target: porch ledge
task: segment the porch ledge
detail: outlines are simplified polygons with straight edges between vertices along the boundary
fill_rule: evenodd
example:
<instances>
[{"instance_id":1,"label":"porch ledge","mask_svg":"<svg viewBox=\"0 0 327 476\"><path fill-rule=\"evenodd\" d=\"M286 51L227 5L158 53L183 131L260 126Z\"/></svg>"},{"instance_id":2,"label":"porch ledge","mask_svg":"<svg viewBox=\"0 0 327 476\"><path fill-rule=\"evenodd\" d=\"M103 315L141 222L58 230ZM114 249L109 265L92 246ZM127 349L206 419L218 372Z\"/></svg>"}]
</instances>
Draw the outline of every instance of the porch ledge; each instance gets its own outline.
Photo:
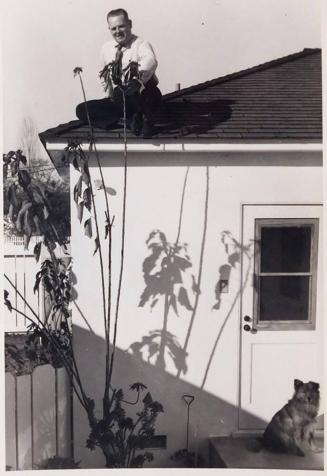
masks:
<instances>
[{"instance_id":1,"label":"porch ledge","mask_svg":"<svg viewBox=\"0 0 327 476\"><path fill-rule=\"evenodd\" d=\"M313 470L324 470L324 463L323 452L319 453L309 453L303 457L284 454L276 454L263 449L258 450L258 445L256 439L252 437L211 437L209 441L210 467L238 468L247 469L290 469ZM316 440L319 447L323 447L323 439L319 438Z\"/></svg>"}]
</instances>

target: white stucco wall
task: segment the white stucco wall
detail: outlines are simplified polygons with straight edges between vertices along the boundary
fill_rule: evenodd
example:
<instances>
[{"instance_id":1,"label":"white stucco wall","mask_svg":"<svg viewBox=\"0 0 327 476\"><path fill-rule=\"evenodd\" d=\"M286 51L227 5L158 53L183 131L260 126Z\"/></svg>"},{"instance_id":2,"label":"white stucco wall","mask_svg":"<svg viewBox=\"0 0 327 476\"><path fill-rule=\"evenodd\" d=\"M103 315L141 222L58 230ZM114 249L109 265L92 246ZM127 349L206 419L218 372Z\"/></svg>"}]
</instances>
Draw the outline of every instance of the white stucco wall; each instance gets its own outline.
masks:
<instances>
[{"instance_id":1,"label":"white stucco wall","mask_svg":"<svg viewBox=\"0 0 327 476\"><path fill-rule=\"evenodd\" d=\"M127 389L132 382L140 381L147 385L154 398L163 404L165 411L158 419L157 434L167 434L167 450L154 450L155 459L154 464L160 467L173 465L169 458L176 450L185 447L186 423L186 405L182 399L184 393L195 395L195 400L191 407L190 447L205 451L208 435L227 435L237 430L239 339L239 307L240 263L236 262L231 271L228 293L222 294L220 309L212 309L216 302L215 287L219 278L219 268L229 262L225 247L221 240L224 230L240 244L241 238L241 203L322 203L322 174L320 153L249 153L192 153L130 154L128 171L125 260L117 344L118 348L114 375L116 387ZM192 266L191 271L197 279L200 265L202 265L201 292L195 313L179 306L179 317L171 309L168 318L168 330L183 348L192 317L194 321L187 348L186 373L179 373L168 351L165 356L166 368L158 368L155 357L148 361L143 347L143 360L131 353L131 345L163 326L163 296L151 311L149 304L139 308L140 297L145 287L141 265L150 252L145 243L151 231L158 229L165 233L168 241L175 242L177 235L180 215L183 186L188 169L181 225L180 242L187 243ZM104 337L100 287L99 256L93 256L94 241L84 236L83 227L77 220L75 204L72 200L72 253L77 281L76 285L78 310L73 304L74 340L86 387L91 397L96 397L100 408L103 389ZM121 153L103 153L101 157L106 184L117 191L117 195L109 197L112 214L115 215L113 245L113 273L115 290L119 268L123 170ZM77 401L74 408L74 432L75 460L82 460L83 467L100 467L104 464L99 452L90 452L85 446L89 426ZM96 190L99 217L104 231L104 202L102 190ZM71 187L75 184L78 173L71 169ZM92 167L92 179L99 179L98 169ZM216 341L222 326L224 327L218 345ZM192 305L196 296L189 294ZM200 264L201 248L204 258ZM208 206L206 210L206 194L208 194ZM206 233L204 239L204 224L206 220Z\"/></svg>"}]
</instances>

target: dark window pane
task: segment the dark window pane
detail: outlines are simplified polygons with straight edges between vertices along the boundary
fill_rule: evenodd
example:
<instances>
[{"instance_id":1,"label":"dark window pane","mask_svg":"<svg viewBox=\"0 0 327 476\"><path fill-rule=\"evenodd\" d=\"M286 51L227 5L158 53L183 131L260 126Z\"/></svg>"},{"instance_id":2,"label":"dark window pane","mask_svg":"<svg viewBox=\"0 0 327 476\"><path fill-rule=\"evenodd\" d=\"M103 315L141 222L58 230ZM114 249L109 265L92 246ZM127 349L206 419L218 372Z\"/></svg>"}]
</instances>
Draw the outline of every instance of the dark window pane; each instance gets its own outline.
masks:
<instances>
[{"instance_id":1,"label":"dark window pane","mask_svg":"<svg viewBox=\"0 0 327 476\"><path fill-rule=\"evenodd\" d=\"M309 295L310 277L306 276L260 276L260 286L259 321L301 321L308 320L309 316Z\"/></svg>"},{"instance_id":2,"label":"dark window pane","mask_svg":"<svg viewBox=\"0 0 327 476\"><path fill-rule=\"evenodd\" d=\"M311 235L311 226L293 227L281 227L261 227L261 272L285 272L289 273L296 272L310 272Z\"/></svg>"}]
</instances>

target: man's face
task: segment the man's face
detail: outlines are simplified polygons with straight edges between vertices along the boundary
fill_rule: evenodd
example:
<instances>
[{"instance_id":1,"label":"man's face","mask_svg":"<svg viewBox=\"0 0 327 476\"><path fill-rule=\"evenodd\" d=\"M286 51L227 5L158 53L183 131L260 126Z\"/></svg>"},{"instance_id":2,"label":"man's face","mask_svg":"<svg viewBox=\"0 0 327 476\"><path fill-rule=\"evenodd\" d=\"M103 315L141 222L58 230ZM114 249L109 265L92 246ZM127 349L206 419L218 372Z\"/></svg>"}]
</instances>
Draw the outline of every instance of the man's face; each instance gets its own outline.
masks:
<instances>
[{"instance_id":1,"label":"man's face","mask_svg":"<svg viewBox=\"0 0 327 476\"><path fill-rule=\"evenodd\" d=\"M128 43L131 37L132 22L130 20L126 20L122 14L118 16L113 16L108 18L108 26L111 33L114 38L118 44L125 45Z\"/></svg>"}]
</instances>

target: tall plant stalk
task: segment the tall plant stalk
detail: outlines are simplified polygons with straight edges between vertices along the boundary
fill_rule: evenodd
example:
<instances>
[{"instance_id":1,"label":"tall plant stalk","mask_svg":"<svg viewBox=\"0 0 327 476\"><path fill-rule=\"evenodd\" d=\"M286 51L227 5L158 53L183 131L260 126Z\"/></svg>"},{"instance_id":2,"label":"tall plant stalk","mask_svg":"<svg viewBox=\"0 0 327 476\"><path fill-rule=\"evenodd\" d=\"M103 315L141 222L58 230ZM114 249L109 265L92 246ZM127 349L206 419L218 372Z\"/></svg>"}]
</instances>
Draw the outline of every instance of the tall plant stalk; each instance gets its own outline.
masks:
<instances>
[{"instance_id":1,"label":"tall plant stalk","mask_svg":"<svg viewBox=\"0 0 327 476\"><path fill-rule=\"evenodd\" d=\"M104 318L104 325L106 349L105 356L105 383L103 399L103 414L108 413L110 385L111 385L110 370L110 335L112 286L112 221L102 168L100 159L96 145L93 128L90 118L84 86L80 68L76 68L75 71L79 78L82 90L90 136L90 154L94 148L94 150L98 168L100 175L102 188L105 200L107 224L108 238L108 277L107 302L106 301L105 281L104 272L104 267L102 253L102 246L100 237L97 217L96 212L96 207L92 184L90 176L90 184L93 207L94 210L99 252L101 273L102 295ZM124 116L124 123L126 123L126 119ZM126 139L126 130L124 136Z\"/></svg>"},{"instance_id":2,"label":"tall plant stalk","mask_svg":"<svg viewBox=\"0 0 327 476\"><path fill-rule=\"evenodd\" d=\"M138 382L131 385L130 389L138 392L136 401L131 402L124 399L122 390L113 388L111 384L115 358L125 253L126 208L127 188L127 146L125 93L122 88L124 120L124 180L123 187L120 266L114 320L113 341L111 346L110 337L112 310L112 228L114 217L111 216L105 183L99 155L96 146L80 68L75 68L74 73L79 75L86 111L90 134L89 156L85 154L80 144L69 143L65 150L65 161L73 153L73 166L80 171L80 177L74 189L74 199L77 203L79 220L82 220L84 207L94 214L84 222L85 233L91 238L92 234L91 218L96 224L95 252L99 252L104 330L105 332L105 383L102 403L103 407L102 418L97 417L95 411L95 401L88 396L84 388L75 356L69 319L68 303L71 298L70 287L67 270L62 272L54 251L57 243L61 244L55 229L51 224L51 210L46 213L47 205L38 195L38 201L34 200L34 188L30 190L31 178L25 170L18 172L19 183L30 198L28 203L22 202L20 213L24 219L24 225L30 230L29 220L37 218L44 226L43 243L46 246L51 259L42 262L41 269L37 274L34 290L38 289L42 281L53 300L51 314L57 320L57 313L62 314L60 331L69 332L64 343L47 321L43 322L9 278L8 281L23 301L24 305L31 313L32 317L12 306L5 290L5 304L9 310L13 310L30 322L31 342L35 345L43 344L42 338L51 344L47 351L55 352L70 377L72 388L77 398L86 412L89 423L90 431L87 447L92 450L97 446L101 448L106 460L106 467L142 467L145 461L152 461L153 455L148 452L142 452L147 442L153 435L156 418L163 409L161 404L153 400L149 391L142 401L143 407L137 415L136 421L126 416L122 404L135 405L139 402L140 393L147 387ZM94 150L105 199L106 233L105 240L108 236L108 283L106 288L104 255L100 234L99 218L89 165L89 157ZM24 165L26 160L20 151L8 153L5 159L6 168L13 162L17 174L20 160ZM11 189L12 206L18 203L15 191ZM41 247L36 246L33 253L39 261ZM28 242L32 232L27 230L26 237ZM86 186L82 196L83 182ZM38 218L36 210L42 213ZM33 213L30 217L30 208Z\"/></svg>"},{"instance_id":3,"label":"tall plant stalk","mask_svg":"<svg viewBox=\"0 0 327 476\"><path fill-rule=\"evenodd\" d=\"M126 103L125 92L121 87L121 91L123 99L123 111L124 133L124 172L123 195L122 220L121 237L121 245L120 256L121 258L118 285L115 315L114 329L113 344L110 364L109 377L109 386L111 382L114 361L115 355L118 324L120 302L122 283L124 264L125 240L126 211L127 187L127 142L126 119Z\"/></svg>"}]
</instances>

